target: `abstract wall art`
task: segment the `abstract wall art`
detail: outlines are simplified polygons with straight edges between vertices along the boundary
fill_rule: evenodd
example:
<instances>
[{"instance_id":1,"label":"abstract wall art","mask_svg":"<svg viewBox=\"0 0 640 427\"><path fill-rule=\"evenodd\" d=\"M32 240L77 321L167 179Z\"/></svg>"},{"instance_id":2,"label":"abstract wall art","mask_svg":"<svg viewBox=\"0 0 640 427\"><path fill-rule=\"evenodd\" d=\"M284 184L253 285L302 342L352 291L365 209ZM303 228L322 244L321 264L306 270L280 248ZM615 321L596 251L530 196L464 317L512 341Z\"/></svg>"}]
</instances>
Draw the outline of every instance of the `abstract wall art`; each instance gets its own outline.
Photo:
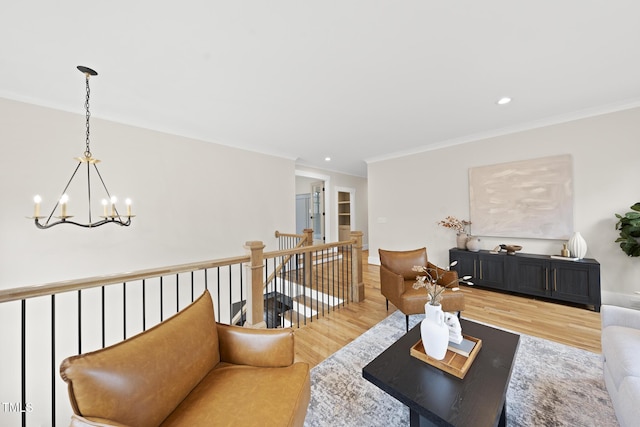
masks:
<instances>
[{"instance_id":1,"label":"abstract wall art","mask_svg":"<svg viewBox=\"0 0 640 427\"><path fill-rule=\"evenodd\" d=\"M555 156L470 168L469 171L470 220L473 234L480 236L511 237L549 239L568 239L573 231L573 171L571 154Z\"/></svg>"}]
</instances>

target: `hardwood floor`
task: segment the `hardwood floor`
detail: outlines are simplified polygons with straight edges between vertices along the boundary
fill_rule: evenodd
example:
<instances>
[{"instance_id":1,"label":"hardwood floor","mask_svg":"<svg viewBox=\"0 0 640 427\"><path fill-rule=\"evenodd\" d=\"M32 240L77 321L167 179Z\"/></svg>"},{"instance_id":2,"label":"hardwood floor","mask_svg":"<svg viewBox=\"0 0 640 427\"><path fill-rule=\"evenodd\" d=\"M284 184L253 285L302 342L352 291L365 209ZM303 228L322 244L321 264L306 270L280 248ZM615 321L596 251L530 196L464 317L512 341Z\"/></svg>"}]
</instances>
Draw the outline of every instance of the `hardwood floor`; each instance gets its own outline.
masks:
<instances>
[{"instance_id":1,"label":"hardwood floor","mask_svg":"<svg viewBox=\"0 0 640 427\"><path fill-rule=\"evenodd\" d=\"M464 318L494 325L517 332L539 337L594 352L600 354L600 314L587 309L539 300L524 296L517 296L463 285L460 291L465 293L466 309L463 313ZM365 262L363 269L365 288L365 301L358 303L350 303L295 330L296 361L305 361L313 367L385 318L397 309L390 303L387 311L385 305L385 298L380 294L379 267L375 265L370 265Z\"/></svg>"}]
</instances>

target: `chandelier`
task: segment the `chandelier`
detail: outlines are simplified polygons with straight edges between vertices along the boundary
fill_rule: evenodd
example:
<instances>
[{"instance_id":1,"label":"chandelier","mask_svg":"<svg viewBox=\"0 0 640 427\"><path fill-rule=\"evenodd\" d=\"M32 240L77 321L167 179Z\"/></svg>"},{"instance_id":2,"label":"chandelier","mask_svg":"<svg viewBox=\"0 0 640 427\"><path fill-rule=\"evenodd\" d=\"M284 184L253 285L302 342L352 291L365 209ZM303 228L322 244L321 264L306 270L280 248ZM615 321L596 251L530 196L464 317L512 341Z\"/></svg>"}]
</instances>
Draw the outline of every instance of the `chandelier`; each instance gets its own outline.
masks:
<instances>
[{"instance_id":1,"label":"chandelier","mask_svg":"<svg viewBox=\"0 0 640 427\"><path fill-rule=\"evenodd\" d=\"M85 151L82 157L75 157L78 163L51 212L48 216L40 216L40 204L42 200L38 194L34 198L34 214L32 218L39 229L47 229L60 224L70 224L87 228L92 228L107 224L116 224L122 226L129 226L134 215L131 214L131 200L126 198L126 215L121 215L116 206L117 198L111 195L98 169L99 160L93 157L90 148L90 113L89 109L90 91L89 80L90 76L96 76L97 72L87 67L80 66L76 68L85 75L86 87L85 109L86 113L86 141ZM86 176L87 182L86 186L88 217L88 221L84 223L71 220L74 216L68 214L69 197L67 192L77 173L83 165L86 165ZM91 180L92 170L97 178L95 182L100 184L106 197L102 199L103 215L97 217L93 220L91 208L92 197L91 188ZM59 214L54 216L57 210Z\"/></svg>"}]
</instances>

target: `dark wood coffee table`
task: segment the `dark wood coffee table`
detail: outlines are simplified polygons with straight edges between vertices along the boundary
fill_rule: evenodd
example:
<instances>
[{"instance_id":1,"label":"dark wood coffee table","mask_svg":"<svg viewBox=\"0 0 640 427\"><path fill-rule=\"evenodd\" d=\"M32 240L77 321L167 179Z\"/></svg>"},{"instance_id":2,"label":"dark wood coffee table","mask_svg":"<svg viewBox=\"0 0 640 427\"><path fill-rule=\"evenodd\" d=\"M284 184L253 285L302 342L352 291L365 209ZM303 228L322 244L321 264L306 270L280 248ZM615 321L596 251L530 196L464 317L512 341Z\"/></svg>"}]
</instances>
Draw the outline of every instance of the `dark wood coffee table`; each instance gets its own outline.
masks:
<instances>
[{"instance_id":1,"label":"dark wood coffee table","mask_svg":"<svg viewBox=\"0 0 640 427\"><path fill-rule=\"evenodd\" d=\"M462 319L461 324L464 334L482 339L482 346L464 379L460 379L426 363L410 355L410 349L420 338L420 324L415 327L362 369L363 377L410 408L410 426L506 426L506 395L519 342L519 335L497 329Z\"/></svg>"}]
</instances>

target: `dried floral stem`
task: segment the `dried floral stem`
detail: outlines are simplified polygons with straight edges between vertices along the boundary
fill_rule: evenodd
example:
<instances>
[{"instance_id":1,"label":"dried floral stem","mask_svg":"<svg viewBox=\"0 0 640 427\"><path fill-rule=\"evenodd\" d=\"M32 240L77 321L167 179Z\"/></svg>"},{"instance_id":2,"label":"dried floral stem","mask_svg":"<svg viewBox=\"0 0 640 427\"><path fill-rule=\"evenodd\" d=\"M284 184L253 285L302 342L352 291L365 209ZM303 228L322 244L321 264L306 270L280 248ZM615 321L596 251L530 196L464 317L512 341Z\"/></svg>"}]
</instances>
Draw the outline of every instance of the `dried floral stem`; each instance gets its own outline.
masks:
<instances>
[{"instance_id":1,"label":"dried floral stem","mask_svg":"<svg viewBox=\"0 0 640 427\"><path fill-rule=\"evenodd\" d=\"M444 285L438 283L444 276L445 272L449 271L449 269L444 270L437 267L421 266L413 266L412 271L425 274L416 276L416 281L413 286L414 289L425 288L430 298L429 304L434 305L439 305L442 298L442 294L446 289L455 284L462 283L469 285L473 285L473 283L469 281L472 276L466 276L454 280ZM449 267L454 267L457 263L457 261L453 261ZM450 289L453 291L458 291L459 287L454 287Z\"/></svg>"},{"instance_id":2,"label":"dried floral stem","mask_svg":"<svg viewBox=\"0 0 640 427\"><path fill-rule=\"evenodd\" d=\"M453 216L447 216L445 219L438 222L438 225L455 230L458 233L464 233L467 226L471 225L471 222L466 220L460 220Z\"/></svg>"}]
</instances>

